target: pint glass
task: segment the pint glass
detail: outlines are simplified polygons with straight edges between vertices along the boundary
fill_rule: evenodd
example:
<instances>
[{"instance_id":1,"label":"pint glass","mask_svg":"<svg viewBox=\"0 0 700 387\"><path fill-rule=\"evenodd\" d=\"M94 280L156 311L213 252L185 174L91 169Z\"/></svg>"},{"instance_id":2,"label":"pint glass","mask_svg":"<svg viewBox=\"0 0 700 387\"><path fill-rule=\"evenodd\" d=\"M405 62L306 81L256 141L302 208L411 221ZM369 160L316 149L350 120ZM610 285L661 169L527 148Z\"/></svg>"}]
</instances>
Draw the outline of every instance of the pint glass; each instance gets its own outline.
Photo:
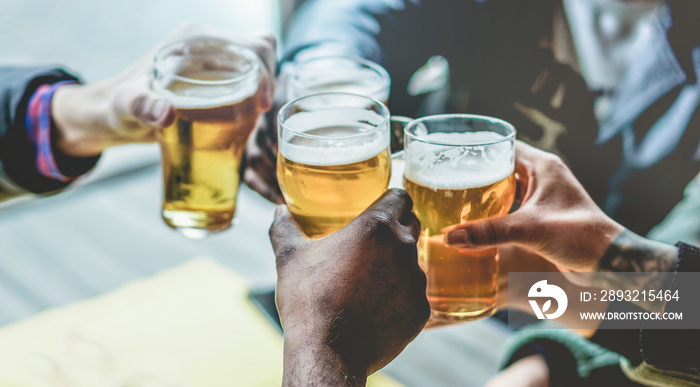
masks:
<instances>
[{"instance_id":1,"label":"pint glass","mask_svg":"<svg viewBox=\"0 0 700 387\"><path fill-rule=\"evenodd\" d=\"M309 237L320 237L331 233L341 228L361 213L387 189L391 173L389 122L389 112L384 104L365 96L342 93L326 93L302 97L283 106L278 113L278 126L279 150L277 174L281 190L291 211Z\"/></svg>"},{"instance_id":2,"label":"pint glass","mask_svg":"<svg viewBox=\"0 0 700 387\"><path fill-rule=\"evenodd\" d=\"M390 77L386 70L376 63L355 56L321 56L302 61L297 63L288 80L288 101L312 94L328 92L343 92L357 94L370 97L387 104L390 91Z\"/></svg>"},{"instance_id":3,"label":"pint glass","mask_svg":"<svg viewBox=\"0 0 700 387\"><path fill-rule=\"evenodd\" d=\"M164 193L162 216L166 224L189 237L200 237L230 228L234 216L239 182L239 169L242 156L249 133L254 129L259 112L255 97L258 87L260 63L255 53L249 49L222 39L207 37L202 37L167 45L155 56L155 76L153 84L154 91L170 101L177 108L177 116L173 124L159 132L158 136L162 151Z\"/></svg>"},{"instance_id":4,"label":"pint glass","mask_svg":"<svg viewBox=\"0 0 700 387\"><path fill-rule=\"evenodd\" d=\"M503 120L488 117L469 115L438 115L415 120L407 125L405 131L405 157L404 187L413 199L415 213L423 225L418 245L419 262L427 276L427 295L433 318L445 321L464 321L486 317L495 310L498 287L498 250L494 248L477 251L458 250L444 245L443 228L468 221L504 215L508 213L515 196L514 157L515 128Z\"/></svg>"}]
</instances>

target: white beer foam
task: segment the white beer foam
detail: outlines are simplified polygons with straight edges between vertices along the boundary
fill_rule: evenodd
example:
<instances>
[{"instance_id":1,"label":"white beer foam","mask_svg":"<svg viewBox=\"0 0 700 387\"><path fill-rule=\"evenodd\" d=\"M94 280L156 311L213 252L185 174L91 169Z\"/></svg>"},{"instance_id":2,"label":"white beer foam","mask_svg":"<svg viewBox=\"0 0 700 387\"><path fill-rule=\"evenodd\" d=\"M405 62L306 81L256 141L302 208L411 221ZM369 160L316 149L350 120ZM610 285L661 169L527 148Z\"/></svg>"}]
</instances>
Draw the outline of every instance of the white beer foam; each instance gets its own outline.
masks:
<instances>
[{"instance_id":1,"label":"white beer foam","mask_svg":"<svg viewBox=\"0 0 700 387\"><path fill-rule=\"evenodd\" d=\"M405 152L406 163L405 172L405 177L415 183L434 189L462 189L480 187L495 183L508 177L514 171L514 156L512 148L512 141L504 141L500 143L491 145L477 145L497 142L506 138L500 134L492 132L469 132L465 133L434 133L422 136L425 140L448 145L464 145L455 147L431 144L415 140L410 143Z\"/></svg>"},{"instance_id":2,"label":"white beer foam","mask_svg":"<svg viewBox=\"0 0 700 387\"><path fill-rule=\"evenodd\" d=\"M170 101L176 108L191 109L214 107L235 103L251 96L256 93L258 86L258 76L253 76L236 84L208 85L187 84L183 82L175 81L172 83L163 84L168 81L154 82L153 88L156 93ZM191 78L197 79L196 75Z\"/></svg>"},{"instance_id":3,"label":"white beer foam","mask_svg":"<svg viewBox=\"0 0 700 387\"><path fill-rule=\"evenodd\" d=\"M285 130L280 133L285 137L279 141L279 151L286 159L299 163L318 166L344 165L363 161L371 158L388 149L390 140L388 124L381 115L363 108L338 108L307 112L297 113L286 120L283 125L298 132L311 135L320 131L335 132L335 134L321 137L317 136L312 138L299 135Z\"/></svg>"}]
</instances>

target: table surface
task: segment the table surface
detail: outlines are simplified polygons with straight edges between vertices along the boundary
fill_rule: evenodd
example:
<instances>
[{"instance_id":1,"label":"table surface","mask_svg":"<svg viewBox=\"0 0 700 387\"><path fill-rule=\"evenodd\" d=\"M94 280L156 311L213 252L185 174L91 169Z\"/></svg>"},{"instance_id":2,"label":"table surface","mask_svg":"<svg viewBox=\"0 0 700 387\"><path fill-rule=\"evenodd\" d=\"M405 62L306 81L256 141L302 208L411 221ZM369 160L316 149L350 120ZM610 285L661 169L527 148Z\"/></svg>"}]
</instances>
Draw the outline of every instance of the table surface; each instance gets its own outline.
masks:
<instances>
[{"instance_id":1,"label":"table surface","mask_svg":"<svg viewBox=\"0 0 700 387\"><path fill-rule=\"evenodd\" d=\"M54 386L89 387L110 385L119 386L161 386L251 387L280 385L282 378L283 337L271 326L249 297L250 288L248 282L233 271L210 259L197 258L153 276L131 282L108 294L48 311L0 330L0 386ZM400 387L399 383L380 372L368 378L367 387Z\"/></svg>"}]
</instances>

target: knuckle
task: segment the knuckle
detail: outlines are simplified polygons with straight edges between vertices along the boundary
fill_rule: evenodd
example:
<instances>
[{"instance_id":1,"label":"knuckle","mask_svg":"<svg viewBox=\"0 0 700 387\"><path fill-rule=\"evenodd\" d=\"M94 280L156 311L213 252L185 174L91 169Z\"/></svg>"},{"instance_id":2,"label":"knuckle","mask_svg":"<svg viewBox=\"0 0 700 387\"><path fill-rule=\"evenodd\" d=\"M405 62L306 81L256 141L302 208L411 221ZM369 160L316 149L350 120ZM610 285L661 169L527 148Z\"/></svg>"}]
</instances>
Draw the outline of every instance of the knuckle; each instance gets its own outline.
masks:
<instances>
[{"instance_id":1,"label":"knuckle","mask_svg":"<svg viewBox=\"0 0 700 387\"><path fill-rule=\"evenodd\" d=\"M246 157L246 161L249 166L253 168L257 168L263 164L263 160L262 153L256 150L249 148L249 152L248 152Z\"/></svg>"},{"instance_id":2,"label":"knuckle","mask_svg":"<svg viewBox=\"0 0 700 387\"><path fill-rule=\"evenodd\" d=\"M272 242L273 240L273 243L275 239L278 234L281 234L281 229L282 225L278 219L275 219L270 227L268 231L268 234Z\"/></svg>"},{"instance_id":3,"label":"knuckle","mask_svg":"<svg viewBox=\"0 0 700 387\"><path fill-rule=\"evenodd\" d=\"M408 193L404 190L395 188L393 188L389 190L387 195L395 198L399 200L404 203L406 203L408 208L412 208L413 204L412 199Z\"/></svg>"},{"instance_id":4,"label":"knuckle","mask_svg":"<svg viewBox=\"0 0 700 387\"><path fill-rule=\"evenodd\" d=\"M561 172L567 169L567 168L563 160L559 156L552 154L547 154L545 161L545 166L549 171L554 172Z\"/></svg>"},{"instance_id":5,"label":"knuckle","mask_svg":"<svg viewBox=\"0 0 700 387\"><path fill-rule=\"evenodd\" d=\"M278 269L284 266L288 262L295 256L297 251L296 247L290 246L286 246L278 251L276 254L276 266Z\"/></svg>"},{"instance_id":6,"label":"knuckle","mask_svg":"<svg viewBox=\"0 0 700 387\"><path fill-rule=\"evenodd\" d=\"M472 232L468 233L470 240L473 244L491 244L489 245L497 244L501 238L499 234L499 231L493 221L489 219L483 221L482 227L476 227Z\"/></svg>"},{"instance_id":7,"label":"knuckle","mask_svg":"<svg viewBox=\"0 0 700 387\"><path fill-rule=\"evenodd\" d=\"M368 221L374 225L374 229L385 227L391 227L392 223L392 216L387 210L380 208L372 209L366 213Z\"/></svg>"},{"instance_id":8,"label":"knuckle","mask_svg":"<svg viewBox=\"0 0 700 387\"><path fill-rule=\"evenodd\" d=\"M132 98L128 105L128 113L136 117L142 117L146 112L146 108L148 97L145 93L136 93Z\"/></svg>"}]
</instances>

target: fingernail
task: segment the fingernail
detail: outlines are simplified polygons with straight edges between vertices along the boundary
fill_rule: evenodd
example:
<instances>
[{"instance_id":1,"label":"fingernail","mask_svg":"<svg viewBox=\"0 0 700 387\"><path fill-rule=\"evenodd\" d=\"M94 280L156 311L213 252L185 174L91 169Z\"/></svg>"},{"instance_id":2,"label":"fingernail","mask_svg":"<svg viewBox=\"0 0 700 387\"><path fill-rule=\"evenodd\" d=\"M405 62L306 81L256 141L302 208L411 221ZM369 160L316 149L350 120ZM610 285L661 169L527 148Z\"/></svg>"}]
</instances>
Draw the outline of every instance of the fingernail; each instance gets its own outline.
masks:
<instances>
[{"instance_id":1,"label":"fingernail","mask_svg":"<svg viewBox=\"0 0 700 387\"><path fill-rule=\"evenodd\" d=\"M166 101L162 100L157 100L154 104L151 110L151 116L153 117L154 121L157 121L163 118L167 110L168 105Z\"/></svg>"},{"instance_id":2,"label":"fingernail","mask_svg":"<svg viewBox=\"0 0 700 387\"><path fill-rule=\"evenodd\" d=\"M445 235L444 243L447 245L468 245L468 236L466 230L459 229L450 232Z\"/></svg>"},{"instance_id":3,"label":"fingernail","mask_svg":"<svg viewBox=\"0 0 700 387\"><path fill-rule=\"evenodd\" d=\"M274 216L277 217L279 216L282 210L282 205L278 205L275 210Z\"/></svg>"}]
</instances>

